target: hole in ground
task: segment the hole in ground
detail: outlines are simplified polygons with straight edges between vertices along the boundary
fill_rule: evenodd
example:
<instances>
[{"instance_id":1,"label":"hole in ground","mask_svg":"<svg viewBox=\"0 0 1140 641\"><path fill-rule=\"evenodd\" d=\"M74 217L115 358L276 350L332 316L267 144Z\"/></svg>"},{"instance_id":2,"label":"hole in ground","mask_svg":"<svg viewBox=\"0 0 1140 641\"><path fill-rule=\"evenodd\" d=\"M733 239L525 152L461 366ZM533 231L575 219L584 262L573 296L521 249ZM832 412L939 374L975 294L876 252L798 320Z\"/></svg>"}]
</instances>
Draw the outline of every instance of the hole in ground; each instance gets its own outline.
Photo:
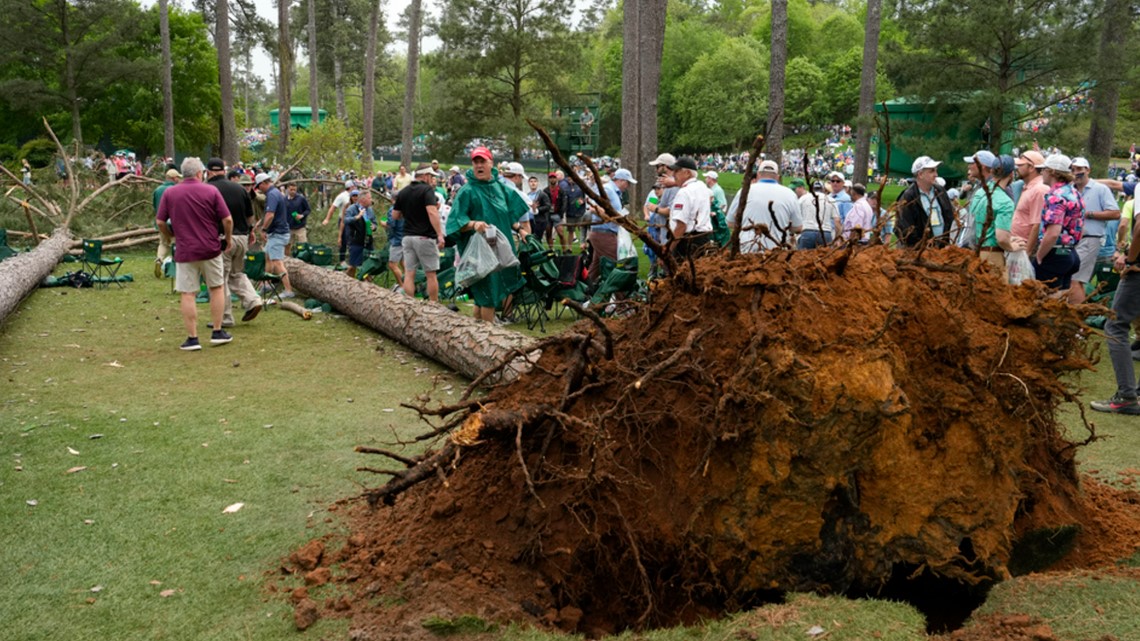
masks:
<instances>
[{"instance_id":1,"label":"hole in ground","mask_svg":"<svg viewBox=\"0 0 1140 641\"><path fill-rule=\"evenodd\" d=\"M961 628L972 613L984 602L994 582L988 581L975 585L935 575L925 570L913 577L918 567L900 564L894 567L891 578L885 585L873 590L852 590L846 595L852 598L870 598L892 600L907 603L921 612L926 620L926 633L933 634L951 632Z\"/></svg>"}]
</instances>

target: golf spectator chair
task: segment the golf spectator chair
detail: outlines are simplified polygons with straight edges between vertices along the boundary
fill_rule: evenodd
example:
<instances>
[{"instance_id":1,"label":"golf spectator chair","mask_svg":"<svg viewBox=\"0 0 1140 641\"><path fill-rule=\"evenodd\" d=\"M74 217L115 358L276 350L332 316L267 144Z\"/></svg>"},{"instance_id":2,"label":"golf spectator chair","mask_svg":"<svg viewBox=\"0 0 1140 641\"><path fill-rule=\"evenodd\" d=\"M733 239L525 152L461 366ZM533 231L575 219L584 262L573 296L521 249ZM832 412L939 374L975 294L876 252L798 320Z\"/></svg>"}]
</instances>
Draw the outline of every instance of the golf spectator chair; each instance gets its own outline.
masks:
<instances>
[{"instance_id":1,"label":"golf spectator chair","mask_svg":"<svg viewBox=\"0 0 1140 641\"><path fill-rule=\"evenodd\" d=\"M581 254L564 254L554 256L554 262L558 270L559 289L555 292L554 297L556 301L567 299L580 303L584 303L590 299L587 290L587 283L582 279L583 265L583 258ZM566 311L572 309L558 303L555 308L555 318L560 320Z\"/></svg>"},{"instance_id":2,"label":"golf spectator chair","mask_svg":"<svg viewBox=\"0 0 1140 641\"><path fill-rule=\"evenodd\" d=\"M17 251L11 248L8 243L8 237L7 230L3 228L0 228L0 260L4 260L17 254Z\"/></svg>"},{"instance_id":3,"label":"golf spectator chair","mask_svg":"<svg viewBox=\"0 0 1140 641\"><path fill-rule=\"evenodd\" d=\"M266 272L266 256L263 251L247 252L245 260L245 273L262 297L268 300L276 300L277 304L281 302L280 296L281 292L283 275Z\"/></svg>"},{"instance_id":4,"label":"golf spectator chair","mask_svg":"<svg viewBox=\"0 0 1140 641\"><path fill-rule=\"evenodd\" d=\"M519 314L531 330L536 326L545 333L545 323L549 318L549 311L555 302L554 295L560 288L558 266L554 263L555 256L554 252L544 247L532 234L518 246L518 253L521 273L524 281L522 288L514 296L514 313Z\"/></svg>"},{"instance_id":5,"label":"golf spectator chair","mask_svg":"<svg viewBox=\"0 0 1140 641\"><path fill-rule=\"evenodd\" d=\"M324 245L310 245L311 260L307 261L316 266L330 268L334 267L335 259L335 249Z\"/></svg>"},{"instance_id":6,"label":"golf spectator chair","mask_svg":"<svg viewBox=\"0 0 1140 641\"><path fill-rule=\"evenodd\" d=\"M312 263L312 251L313 245L309 243L297 243L293 245L292 252L292 257L307 263Z\"/></svg>"},{"instance_id":7,"label":"golf spectator chair","mask_svg":"<svg viewBox=\"0 0 1140 641\"><path fill-rule=\"evenodd\" d=\"M103 240L83 239L82 244L83 251L81 261L83 270L90 272L97 287L106 288L112 281L120 287L124 286L118 278L118 272L123 263L122 257L107 258L103 256Z\"/></svg>"}]
</instances>

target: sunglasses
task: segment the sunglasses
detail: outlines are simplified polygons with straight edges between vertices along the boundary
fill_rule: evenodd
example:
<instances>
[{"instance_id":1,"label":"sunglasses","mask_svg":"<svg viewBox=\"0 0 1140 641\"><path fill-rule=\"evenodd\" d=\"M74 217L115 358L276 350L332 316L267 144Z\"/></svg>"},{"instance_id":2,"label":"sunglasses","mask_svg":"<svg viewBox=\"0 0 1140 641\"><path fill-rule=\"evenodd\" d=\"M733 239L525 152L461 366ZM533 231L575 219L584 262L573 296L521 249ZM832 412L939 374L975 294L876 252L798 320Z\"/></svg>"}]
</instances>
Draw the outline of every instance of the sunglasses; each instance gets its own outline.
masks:
<instances>
[{"instance_id":1,"label":"sunglasses","mask_svg":"<svg viewBox=\"0 0 1140 641\"><path fill-rule=\"evenodd\" d=\"M835 179L830 179L829 182L832 183L841 183L845 182L843 180Z\"/></svg>"}]
</instances>

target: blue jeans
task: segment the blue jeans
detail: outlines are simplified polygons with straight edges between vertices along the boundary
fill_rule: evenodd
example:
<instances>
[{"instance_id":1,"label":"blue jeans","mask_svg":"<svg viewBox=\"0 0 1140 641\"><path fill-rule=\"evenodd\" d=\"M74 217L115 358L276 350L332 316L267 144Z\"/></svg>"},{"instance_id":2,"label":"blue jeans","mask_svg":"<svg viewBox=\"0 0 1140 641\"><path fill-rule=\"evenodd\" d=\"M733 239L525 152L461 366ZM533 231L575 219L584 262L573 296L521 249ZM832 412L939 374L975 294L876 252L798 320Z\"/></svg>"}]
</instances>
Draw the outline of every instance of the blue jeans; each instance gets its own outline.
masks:
<instances>
[{"instance_id":1,"label":"blue jeans","mask_svg":"<svg viewBox=\"0 0 1140 641\"><path fill-rule=\"evenodd\" d=\"M807 230L802 232L797 241L797 249L813 249L829 245L832 241L832 236L831 232L821 232L818 230Z\"/></svg>"}]
</instances>

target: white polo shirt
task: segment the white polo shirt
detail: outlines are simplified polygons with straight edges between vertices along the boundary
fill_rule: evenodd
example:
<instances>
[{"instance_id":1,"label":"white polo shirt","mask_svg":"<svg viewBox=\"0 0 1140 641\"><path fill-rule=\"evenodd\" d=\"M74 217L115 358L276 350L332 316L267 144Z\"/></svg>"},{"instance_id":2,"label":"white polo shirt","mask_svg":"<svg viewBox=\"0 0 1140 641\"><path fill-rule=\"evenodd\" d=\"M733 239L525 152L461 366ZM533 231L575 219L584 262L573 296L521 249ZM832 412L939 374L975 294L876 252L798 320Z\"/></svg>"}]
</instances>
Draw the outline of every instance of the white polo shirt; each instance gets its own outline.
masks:
<instances>
[{"instance_id":1,"label":"white polo shirt","mask_svg":"<svg viewBox=\"0 0 1140 641\"><path fill-rule=\"evenodd\" d=\"M684 183L675 196L670 212L670 229L676 232L676 223L683 221L686 225L686 233L712 232L711 211L711 201L712 195L706 184L693 177Z\"/></svg>"}]
</instances>

